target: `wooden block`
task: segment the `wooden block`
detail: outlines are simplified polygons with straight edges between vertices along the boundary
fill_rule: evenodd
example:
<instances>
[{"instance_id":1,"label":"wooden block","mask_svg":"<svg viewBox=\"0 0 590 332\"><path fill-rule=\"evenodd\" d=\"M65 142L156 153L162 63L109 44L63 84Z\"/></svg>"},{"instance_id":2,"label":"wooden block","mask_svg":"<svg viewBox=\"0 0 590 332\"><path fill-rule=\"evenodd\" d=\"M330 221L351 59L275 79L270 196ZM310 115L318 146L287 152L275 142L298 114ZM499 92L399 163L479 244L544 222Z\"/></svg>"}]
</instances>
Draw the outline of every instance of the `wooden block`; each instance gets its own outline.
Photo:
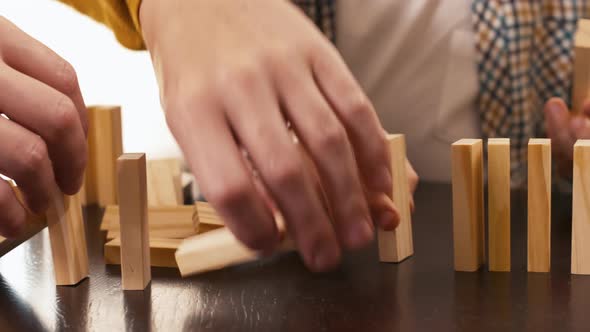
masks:
<instances>
[{"instance_id":1,"label":"wooden block","mask_svg":"<svg viewBox=\"0 0 590 332\"><path fill-rule=\"evenodd\" d=\"M56 186L53 196L53 202L47 212L47 220L52 251L53 262L54 266L56 283L58 285L74 285L88 276L88 257L84 225L81 206L77 195L71 196L63 195Z\"/></svg>"},{"instance_id":2,"label":"wooden block","mask_svg":"<svg viewBox=\"0 0 590 332\"><path fill-rule=\"evenodd\" d=\"M253 261L259 258L259 254L241 244L227 228L221 228L186 239L182 242L175 254L176 262L183 277L209 271L221 269L225 267ZM294 245L290 240L286 239L281 246L280 251L285 251L294 250Z\"/></svg>"},{"instance_id":3,"label":"wooden block","mask_svg":"<svg viewBox=\"0 0 590 332\"><path fill-rule=\"evenodd\" d=\"M573 75L572 109L574 113L581 113L584 102L590 95L590 20L580 18L574 40L574 53L575 57Z\"/></svg>"},{"instance_id":4,"label":"wooden block","mask_svg":"<svg viewBox=\"0 0 590 332\"><path fill-rule=\"evenodd\" d=\"M88 140L88 148L89 154L85 185L86 189L86 200L87 204L96 204L103 206L117 204L117 188L116 165L117 158L122 154L122 141L121 112L120 107L103 107L97 106L88 108L88 119L89 123Z\"/></svg>"},{"instance_id":5,"label":"wooden block","mask_svg":"<svg viewBox=\"0 0 590 332\"><path fill-rule=\"evenodd\" d=\"M481 265L485 263L485 250L484 215L483 208L484 204L483 185L483 178L482 143L481 139L462 139L452 144L452 181L453 203L453 229L454 251L454 266L456 271L465 271L470 272L477 271Z\"/></svg>"},{"instance_id":6,"label":"wooden block","mask_svg":"<svg viewBox=\"0 0 590 332\"><path fill-rule=\"evenodd\" d=\"M510 223L511 214L510 211L510 196L511 192L510 179L510 140L502 138L488 139L488 207L489 217L488 221L489 239L488 247L489 253L489 271L502 271L506 272L511 270Z\"/></svg>"},{"instance_id":7,"label":"wooden block","mask_svg":"<svg viewBox=\"0 0 590 332\"><path fill-rule=\"evenodd\" d=\"M154 238L150 237L150 263L152 267L166 267L177 268L175 257L175 253L182 241L181 239L170 239ZM120 243L121 245L120 238L115 238L105 244L104 248L105 262L106 264L121 265Z\"/></svg>"},{"instance_id":8,"label":"wooden block","mask_svg":"<svg viewBox=\"0 0 590 332\"><path fill-rule=\"evenodd\" d=\"M124 154L117 160L119 196L120 206L119 210L120 218L122 286L124 290L143 290L151 280L150 258L147 205L146 164L145 154L134 153L136 154Z\"/></svg>"},{"instance_id":9,"label":"wooden block","mask_svg":"<svg viewBox=\"0 0 590 332\"><path fill-rule=\"evenodd\" d=\"M571 255L571 273L575 274L590 275L590 191L590 140L578 140L574 146L573 179L573 193Z\"/></svg>"},{"instance_id":10,"label":"wooden block","mask_svg":"<svg viewBox=\"0 0 590 332\"><path fill-rule=\"evenodd\" d=\"M528 252L527 268L529 272L550 272L550 260L551 216L551 141L548 139L530 139L528 146L528 229L527 244Z\"/></svg>"},{"instance_id":11,"label":"wooden block","mask_svg":"<svg viewBox=\"0 0 590 332\"><path fill-rule=\"evenodd\" d=\"M191 205L182 205L178 206L168 206L148 207L148 230L150 238L171 238L180 239L189 237L198 233L199 229L199 224L195 224L193 218L193 213L194 207ZM105 209L101 226L101 230L107 230L107 239L113 239L120 236L119 210L119 206L113 205L109 205Z\"/></svg>"},{"instance_id":12,"label":"wooden block","mask_svg":"<svg viewBox=\"0 0 590 332\"><path fill-rule=\"evenodd\" d=\"M208 202L195 202L195 212L193 216L193 220L200 223L200 225L207 224L220 226L224 226L224 223L215 210Z\"/></svg>"},{"instance_id":13,"label":"wooden block","mask_svg":"<svg viewBox=\"0 0 590 332\"><path fill-rule=\"evenodd\" d=\"M183 205L183 193L181 181L181 162L177 159L160 159L158 160L149 160L147 172L148 180L147 186L148 188L148 206L168 206Z\"/></svg>"},{"instance_id":14,"label":"wooden block","mask_svg":"<svg viewBox=\"0 0 590 332\"><path fill-rule=\"evenodd\" d=\"M392 158L392 162L391 166L393 179L393 200L400 213L400 225L393 231L386 231L379 229L378 232L379 257L381 262L400 262L413 255L413 243L410 204L410 194L406 168L406 147L404 135L388 135L389 144Z\"/></svg>"}]
</instances>

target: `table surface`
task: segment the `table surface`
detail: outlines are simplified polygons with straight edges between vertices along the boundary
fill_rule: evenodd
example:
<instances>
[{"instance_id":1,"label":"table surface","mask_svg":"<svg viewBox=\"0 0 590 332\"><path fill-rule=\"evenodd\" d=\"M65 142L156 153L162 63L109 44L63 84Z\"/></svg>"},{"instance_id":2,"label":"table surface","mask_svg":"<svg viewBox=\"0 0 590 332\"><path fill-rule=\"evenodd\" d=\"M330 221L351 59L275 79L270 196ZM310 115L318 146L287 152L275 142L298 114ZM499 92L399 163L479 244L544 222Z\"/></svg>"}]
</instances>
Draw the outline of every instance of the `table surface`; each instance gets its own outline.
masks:
<instances>
[{"instance_id":1,"label":"table surface","mask_svg":"<svg viewBox=\"0 0 590 332\"><path fill-rule=\"evenodd\" d=\"M104 235L99 231L100 209L87 208L87 232L90 267L90 277L74 287L55 287L50 247L46 229L0 259L0 331L87 330L114 331L358 331L493 331L588 330L590 326L590 277L570 275L571 196L554 194L552 233L552 273L526 273L526 192L512 192L512 273L493 273L483 269L476 273L454 272L452 262L452 220L451 187L447 185L422 183L416 194L417 209L413 219L415 255L401 264L378 263L376 245L359 252L348 254L339 270L324 274L312 274L305 269L296 253L291 253L248 264L185 279L181 279L176 269L152 268L152 284L144 291L121 291L120 267L104 265L102 254Z\"/></svg>"}]
</instances>

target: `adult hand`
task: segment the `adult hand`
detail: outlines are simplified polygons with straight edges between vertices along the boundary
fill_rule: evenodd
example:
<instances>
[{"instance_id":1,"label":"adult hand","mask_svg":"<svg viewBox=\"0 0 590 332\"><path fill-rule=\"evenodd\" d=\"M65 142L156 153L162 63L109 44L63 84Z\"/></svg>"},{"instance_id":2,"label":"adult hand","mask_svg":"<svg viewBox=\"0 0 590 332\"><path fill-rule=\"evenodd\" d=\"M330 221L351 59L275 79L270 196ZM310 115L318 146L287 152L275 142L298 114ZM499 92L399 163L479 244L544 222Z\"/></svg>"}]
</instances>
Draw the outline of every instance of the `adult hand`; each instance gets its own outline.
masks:
<instances>
[{"instance_id":1,"label":"adult hand","mask_svg":"<svg viewBox=\"0 0 590 332\"><path fill-rule=\"evenodd\" d=\"M26 207L21 205L7 182L0 179L0 234L8 237L17 235L24 224L26 216L25 208L37 213L43 212L48 206L57 185L65 194L75 194L80 188L87 159L86 134L86 110L78 84L76 74L70 64L43 45L26 34L0 15L0 173L15 180L23 194Z\"/></svg>"}]
</instances>

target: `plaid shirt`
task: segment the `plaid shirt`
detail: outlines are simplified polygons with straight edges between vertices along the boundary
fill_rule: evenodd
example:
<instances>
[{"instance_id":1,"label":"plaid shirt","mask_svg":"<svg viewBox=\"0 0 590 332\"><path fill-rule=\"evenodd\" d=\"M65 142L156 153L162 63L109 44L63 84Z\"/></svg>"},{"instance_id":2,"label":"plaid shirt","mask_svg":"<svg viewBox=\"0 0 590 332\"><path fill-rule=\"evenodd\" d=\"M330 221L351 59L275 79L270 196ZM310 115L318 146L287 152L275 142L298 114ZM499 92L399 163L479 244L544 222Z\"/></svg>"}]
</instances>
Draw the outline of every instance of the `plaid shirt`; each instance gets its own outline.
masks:
<instances>
[{"instance_id":1,"label":"plaid shirt","mask_svg":"<svg viewBox=\"0 0 590 332\"><path fill-rule=\"evenodd\" d=\"M512 148L511 152L513 183L517 185L523 184L526 179L527 142L529 138L544 136L543 104L551 97L562 97L569 105L572 80L573 56L573 40L577 19L590 16L590 0L473 0L472 9L480 87L475 107L480 115L483 137L511 137ZM294 0L333 41L335 36L334 12L336 0Z\"/></svg>"}]
</instances>

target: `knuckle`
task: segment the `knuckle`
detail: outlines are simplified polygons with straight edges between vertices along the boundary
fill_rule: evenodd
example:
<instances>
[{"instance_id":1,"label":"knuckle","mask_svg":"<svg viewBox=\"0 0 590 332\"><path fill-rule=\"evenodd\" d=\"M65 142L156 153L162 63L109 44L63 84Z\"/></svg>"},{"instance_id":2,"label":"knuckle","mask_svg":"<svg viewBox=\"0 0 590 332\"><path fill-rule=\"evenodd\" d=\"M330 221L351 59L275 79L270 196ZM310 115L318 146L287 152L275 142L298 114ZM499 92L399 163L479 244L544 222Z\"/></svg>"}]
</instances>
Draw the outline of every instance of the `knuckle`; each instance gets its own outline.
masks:
<instances>
[{"instance_id":1,"label":"knuckle","mask_svg":"<svg viewBox=\"0 0 590 332\"><path fill-rule=\"evenodd\" d=\"M54 107L53 117L53 124L51 127L50 134L49 138L53 141L57 141L61 139L65 134L69 132L72 127L74 127L79 118L76 107L70 99L70 98L65 95L61 95L56 103Z\"/></svg>"},{"instance_id":2,"label":"knuckle","mask_svg":"<svg viewBox=\"0 0 590 332\"><path fill-rule=\"evenodd\" d=\"M298 182L302 177L302 164L294 160L285 158L281 158L277 162L273 163L273 167L269 168L269 181L271 185L277 188L288 188L293 186L293 184Z\"/></svg>"},{"instance_id":3,"label":"knuckle","mask_svg":"<svg viewBox=\"0 0 590 332\"><path fill-rule=\"evenodd\" d=\"M235 92L236 91L242 91L247 90L255 85L259 79L260 75L259 67L256 63L256 61L251 61L250 63L231 66L223 69L219 71L219 79L218 79L220 88Z\"/></svg>"},{"instance_id":4,"label":"knuckle","mask_svg":"<svg viewBox=\"0 0 590 332\"><path fill-rule=\"evenodd\" d=\"M20 175L20 179L28 179L35 178L35 176L40 169L48 158L48 151L45 142L38 136L30 142L28 147L22 151L26 152L22 154L24 157L19 168Z\"/></svg>"},{"instance_id":5,"label":"knuckle","mask_svg":"<svg viewBox=\"0 0 590 332\"><path fill-rule=\"evenodd\" d=\"M332 151L336 149L340 150L339 148L343 147L347 141L347 135L345 130L342 125L338 123L334 123L328 124L325 123L323 128L318 136L317 141L317 145L320 151Z\"/></svg>"},{"instance_id":6,"label":"knuckle","mask_svg":"<svg viewBox=\"0 0 590 332\"><path fill-rule=\"evenodd\" d=\"M352 94L353 97L349 97L349 99L344 102L342 111L344 116L349 119L352 123L362 123L371 115L372 107L371 103L365 95L361 93Z\"/></svg>"},{"instance_id":7,"label":"knuckle","mask_svg":"<svg viewBox=\"0 0 590 332\"><path fill-rule=\"evenodd\" d=\"M63 59L60 59L61 63L59 67L58 75L59 79L59 85L58 90L68 95L72 95L78 88L78 80L76 72L74 68L70 63Z\"/></svg>"},{"instance_id":8,"label":"knuckle","mask_svg":"<svg viewBox=\"0 0 590 332\"><path fill-rule=\"evenodd\" d=\"M230 207L239 204L248 198L249 194L249 187L245 181L243 182L235 182L231 184L227 185L216 185L212 187L208 188L203 188L206 194L207 199L209 200L217 206L224 207Z\"/></svg>"}]
</instances>

